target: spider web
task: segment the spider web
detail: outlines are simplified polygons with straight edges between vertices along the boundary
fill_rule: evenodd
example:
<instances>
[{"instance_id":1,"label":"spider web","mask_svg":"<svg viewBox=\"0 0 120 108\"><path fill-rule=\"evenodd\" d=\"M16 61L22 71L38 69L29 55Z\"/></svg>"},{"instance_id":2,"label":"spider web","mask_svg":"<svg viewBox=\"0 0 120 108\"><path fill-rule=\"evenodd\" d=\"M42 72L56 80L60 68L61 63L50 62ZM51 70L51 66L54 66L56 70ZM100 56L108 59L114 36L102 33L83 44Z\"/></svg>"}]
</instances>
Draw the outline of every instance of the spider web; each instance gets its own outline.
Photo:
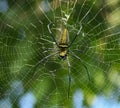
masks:
<instances>
[{"instance_id":1,"label":"spider web","mask_svg":"<svg viewBox=\"0 0 120 108\"><path fill-rule=\"evenodd\" d=\"M114 103L118 103L120 98L119 92L120 80L119 66L120 54L120 40L119 23L120 25L119 16L119 1L101 0L102 1L92 0L40 0L36 1L30 0L5 1L0 1L0 6L1 8L5 2L6 6L6 11L2 7L0 10L0 77L0 108L6 105L7 108L14 108L18 107L23 108L29 107L25 102L30 102L28 103L32 105L28 108L72 108L70 107L77 108L89 107L94 108L95 97L103 96L111 100L114 100ZM47 26L52 23L50 29L55 39L58 44L64 29L67 28L69 35L69 40L71 43L77 33L79 34L71 46L69 47L68 56L70 64L71 85L70 88L70 96L68 99L68 60L59 60L58 48L56 44L50 35L49 28L48 30ZM82 65L85 65L90 73L90 81L88 76L85 67ZM40 62L39 66L35 65Z\"/></svg>"}]
</instances>

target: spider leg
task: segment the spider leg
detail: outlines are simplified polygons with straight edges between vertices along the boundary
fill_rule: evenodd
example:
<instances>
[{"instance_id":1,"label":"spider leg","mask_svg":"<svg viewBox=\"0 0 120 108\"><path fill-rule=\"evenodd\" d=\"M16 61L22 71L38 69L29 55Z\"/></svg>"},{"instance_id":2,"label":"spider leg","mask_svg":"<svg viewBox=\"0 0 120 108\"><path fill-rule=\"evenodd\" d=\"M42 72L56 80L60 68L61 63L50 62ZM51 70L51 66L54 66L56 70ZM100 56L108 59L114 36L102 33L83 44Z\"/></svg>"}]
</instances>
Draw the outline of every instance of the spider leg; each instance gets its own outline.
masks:
<instances>
[{"instance_id":1,"label":"spider leg","mask_svg":"<svg viewBox=\"0 0 120 108\"><path fill-rule=\"evenodd\" d=\"M82 25L81 24L80 28L75 36L72 41L68 46L69 48L71 46L77 37L80 33L82 29Z\"/></svg>"},{"instance_id":2,"label":"spider leg","mask_svg":"<svg viewBox=\"0 0 120 108\"><path fill-rule=\"evenodd\" d=\"M55 49L51 48L44 48L46 49L41 52L44 53L49 51L53 51Z\"/></svg>"},{"instance_id":3,"label":"spider leg","mask_svg":"<svg viewBox=\"0 0 120 108\"><path fill-rule=\"evenodd\" d=\"M67 56L68 68L68 82L69 80L68 85L68 97L69 99L70 91L71 80L70 71L70 62L68 56Z\"/></svg>"},{"instance_id":4,"label":"spider leg","mask_svg":"<svg viewBox=\"0 0 120 108\"><path fill-rule=\"evenodd\" d=\"M52 32L50 28L51 24L53 24L52 21L51 23L47 25L50 35L55 43L56 43L57 47L59 47L59 46Z\"/></svg>"},{"instance_id":5,"label":"spider leg","mask_svg":"<svg viewBox=\"0 0 120 108\"><path fill-rule=\"evenodd\" d=\"M90 81L91 81L90 76L90 74L88 70L86 65L85 65L81 59L81 58L76 55L72 53L69 53L70 55L79 60L85 69L87 73L89 80Z\"/></svg>"},{"instance_id":6,"label":"spider leg","mask_svg":"<svg viewBox=\"0 0 120 108\"><path fill-rule=\"evenodd\" d=\"M52 56L56 55L58 52L51 54L45 57L35 64L34 68L33 66L34 70L32 71L36 71L37 68L40 64L41 63L45 60Z\"/></svg>"}]
</instances>

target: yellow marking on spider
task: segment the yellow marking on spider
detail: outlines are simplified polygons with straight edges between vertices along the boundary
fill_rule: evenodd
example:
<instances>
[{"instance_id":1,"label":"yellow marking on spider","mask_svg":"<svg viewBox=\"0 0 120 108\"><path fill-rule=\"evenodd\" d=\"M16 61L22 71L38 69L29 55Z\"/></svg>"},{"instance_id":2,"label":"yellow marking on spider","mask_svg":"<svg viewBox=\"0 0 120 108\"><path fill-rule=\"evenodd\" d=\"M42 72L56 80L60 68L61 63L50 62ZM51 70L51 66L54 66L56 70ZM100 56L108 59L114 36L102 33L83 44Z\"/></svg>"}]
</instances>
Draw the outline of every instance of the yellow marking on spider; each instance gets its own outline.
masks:
<instances>
[{"instance_id":1,"label":"yellow marking on spider","mask_svg":"<svg viewBox=\"0 0 120 108\"><path fill-rule=\"evenodd\" d=\"M63 36L62 34L61 40L59 44L60 51L59 55L60 57L65 59L67 55L68 41L68 30L65 28L63 31Z\"/></svg>"},{"instance_id":2,"label":"yellow marking on spider","mask_svg":"<svg viewBox=\"0 0 120 108\"><path fill-rule=\"evenodd\" d=\"M67 41L68 36L67 38L68 33L67 29L64 29L63 34L61 39L61 43L62 45L66 44L64 45L68 44Z\"/></svg>"}]
</instances>

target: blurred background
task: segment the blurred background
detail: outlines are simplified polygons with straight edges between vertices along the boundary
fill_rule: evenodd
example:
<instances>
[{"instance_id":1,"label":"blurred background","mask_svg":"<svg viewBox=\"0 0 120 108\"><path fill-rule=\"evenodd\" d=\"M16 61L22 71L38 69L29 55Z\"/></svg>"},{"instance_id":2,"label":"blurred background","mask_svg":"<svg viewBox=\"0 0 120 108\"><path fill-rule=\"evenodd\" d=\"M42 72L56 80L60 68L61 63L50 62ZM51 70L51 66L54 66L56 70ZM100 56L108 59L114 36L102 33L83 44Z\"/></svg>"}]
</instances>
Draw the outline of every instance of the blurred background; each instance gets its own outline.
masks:
<instances>
[{"instance_id":1,"label":"blurred background","mask_svg":"<svg viewBox=\"0 0 120 108\"><path fill-rule=\"evenodd\" d=\"M112 0L21 0L0 0L0 108L120 108L120 19L120 1L118 0L110 1ZM54 54L59 51L59 49L56 44L60 42L61 35L62 35L65 28L69 31L69 42L73 42L72 41L77 33L80 32L78 36L68 49L68 54L70 65L70 74L71 78L70 91L70 95L68 98L68 87L69 83L68 70L68 60L59 60L59 54ZM90 74L90 81L86 69L83 65L87 67L88 71ZM51 38L50 29L56 41L56 43L52 37ZM47 27L51 24L50 28Z\"/></svg>"}]
</instances>

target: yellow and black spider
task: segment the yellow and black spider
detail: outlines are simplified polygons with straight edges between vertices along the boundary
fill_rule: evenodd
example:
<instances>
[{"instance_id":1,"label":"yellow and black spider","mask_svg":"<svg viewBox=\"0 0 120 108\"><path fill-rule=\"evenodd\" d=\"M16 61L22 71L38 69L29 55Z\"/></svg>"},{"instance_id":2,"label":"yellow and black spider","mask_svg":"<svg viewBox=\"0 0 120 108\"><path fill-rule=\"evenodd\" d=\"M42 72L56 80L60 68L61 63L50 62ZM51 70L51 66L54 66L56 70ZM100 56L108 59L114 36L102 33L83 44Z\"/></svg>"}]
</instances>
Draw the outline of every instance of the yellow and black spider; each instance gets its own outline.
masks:
<instances>
[{"instance_id":1,"label":"yellow and black spider","mask_svg":"<svg viewBox=\"0 0 120 108\"><path fill-rule=\"evenodd\" d=\"M52 32L50 28L50 26L54 23L50 23L49 25L48 23L48 28L50 35L52 38L54 43L55 43L59 50L56 52L47 56L42 59L37 63L35 65L34 70L38 67L40 63L41 63L45 60L51 57L52 56L57 55L55 54L59 54L59 58L62 60L65 60L66 58L68 65L68 79L69 77L68 81L69 79L68 90L68 98L70 94L70 87L71 81L70 70L70 66L71 68L69 60L68 55L70 55L79 60L83 66L86 70L89 80L90 80L90 77L89 72L86 66L82 61L81 58L76 55L71 51L70 52L69 47L71 47L71 46L75 40L79 35L81 31L82 27L81 25L80 28L77 33L74 37L72 41L70 43L69 40L69 34L67 28L64 29L63 32L62 36L61 36L59 44L56 40L55 37Z\"/></svg>"}]
</instances>

